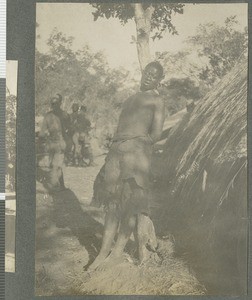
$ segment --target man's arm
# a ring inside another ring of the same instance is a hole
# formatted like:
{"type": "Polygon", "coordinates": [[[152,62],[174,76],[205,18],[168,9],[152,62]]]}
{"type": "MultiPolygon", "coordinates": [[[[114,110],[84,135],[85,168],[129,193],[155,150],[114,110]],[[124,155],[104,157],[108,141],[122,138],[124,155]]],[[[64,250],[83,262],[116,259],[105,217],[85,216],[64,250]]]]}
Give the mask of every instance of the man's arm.
{"type": "Polygon", "coordinates": [[[156,99],[155,100],[154,114],[151,128],[149,134],[152,139],[154,143],[160,140],[161,135],[162,133],[165,117],[165,106],[163,100],[160,98],[156,99]]]}
{"type": "Polygon", "coordinates": [[[39,134],[40,139],[41,138],[45,138],[47,136],[48,132],[48,128],[47,115],[46,115],[43,120],[39,134]]]}

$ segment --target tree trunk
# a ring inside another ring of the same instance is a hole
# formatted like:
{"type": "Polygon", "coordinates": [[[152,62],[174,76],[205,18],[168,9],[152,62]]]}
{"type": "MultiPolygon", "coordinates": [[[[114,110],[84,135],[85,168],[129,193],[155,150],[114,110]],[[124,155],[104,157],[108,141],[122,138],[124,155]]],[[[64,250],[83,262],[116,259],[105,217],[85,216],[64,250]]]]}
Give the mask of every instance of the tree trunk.
{"type": "Polygon", "coordinates": [[[137,218],[137,235],[138,251],[139,259],[140,263],[144,263],[146,261],[151,257],[153,252],[156,252],[157,246],[157,241],[154,227],[153,223],[149,217],[145,215],[141,214],[139,214],[137,218]]]}
{"type": "MultiPolygon", "coordinates": [[[[138,57],[141,69],[142,72],[146,65],[152,61],[150,51],[149,43],[151,27],[151,18],[154,11],[154,8],[151,6],[144,10],[142,4],[138,3],[133,4],[135,14],[135,18],[137,37],[137,45],[138,57]]],[[[154,226],[150,218],[147,216],[140,214],[137,219],[137,239],[138,245],[139,259],[141,263],[149,259],[153,251],[155,251],[157,247],[157,243],[155,231],[154,226]],[[150,249],[151,251],[147,250],[150,249]]]]}
{"type": "Polygon", "coordinates": [[[141,3],[137,3],[133,5],[135,13],[136,33],[137,33],[137,45],[138,57],[140,65],[142,72],[145,67],[151,60],[151,56],[150,51],[149,42],[151,27],[151,18],[154,11],[154,8],[151,6],[144,10],[141,3]]]}

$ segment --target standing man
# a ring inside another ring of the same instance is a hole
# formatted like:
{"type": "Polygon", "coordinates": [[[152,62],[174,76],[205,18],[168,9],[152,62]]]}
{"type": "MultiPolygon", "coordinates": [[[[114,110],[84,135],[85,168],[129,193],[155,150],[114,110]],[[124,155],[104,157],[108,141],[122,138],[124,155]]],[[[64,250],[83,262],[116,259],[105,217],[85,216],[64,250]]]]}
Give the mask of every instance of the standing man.
{"type": "Polygon", "coordinates": [[[75,140],[75,134],[78,130],[77,126],[77,122],[79,109],[79,104],[77,103],[73,103],[72,106],[72,112],[70,115],[70,124],[71,122],[69,133],[71,143],[71,147],[69,142],[69,147],[66,149],[67,163],[71,165],[75,163],[74,161],[74,157],[76,146],[74,142],[75,140]]]}
{"type": "Polygon", "coordinates": [[[74,133],[77,129],[77,121],[78,117],[79,107],[78,103],[73,103],[72,106],[72,113],[70,114],[71,128],[72,133],[74,133]]]}
{"type": "Polygon", "coordinates": [[[89,158],[89,166],[93,166],[94,162],[92,150],[90,142],[89,132],[91,128],[91,123],[87,117],[86,114],[86,106],[82,105],[79,112],[78,117],[77,115],[76,129],[75,133],[73,137],[74,147],[75,148],[74,153],[75,164],[77,165],[81,164],[82,166],[84,155],[88,160],[89,158]]]}
{"type": "Polygon", "coordinates": [[[50,192],[54,192],[59,191],[65,188],[64,184],[62,168],[64,163],[64,155],[66,147],[66,143],[64,139],[68,133],[69,127],[68,114],[61,109],[62,97],[58,94],[51,99],[51,106],[52,110],[47,113],[44,118],[39,135],[40,142],[45,143],[45,149],[49,154],[50,172],[50,176],[48,186],[50,192]]]}
{"type": "Polygon", "coordinates": [[[56,112],[61,122],[62,128],[62,132],[63,138],[66,144],[65,155],[64,160],[67,164],[68,162],[68,155],[71,150],[72,146],[71,126],[71,122],[70,115],[65,111],[61,109],[62,100],[62,96],[60,94],[56,94],[56,97],[59,101],[60,107],[58,111],[56,112]]]}
{"type": "Polygon", "coordinates": [[[159,62],[152,62],[146,66],[143,72],[141,82],[140,92],[130,97],[125,102],[120,116],[118,127],[104,165],[100,172],[96,181],[96,190],[93,197],[98,197],[98,202],[105,207],[106,211],[103,239],[101,249],[99,254],[93,263],[88,270],[105,269],[122,261],[122,255],[126,244],[136,225],[136,220],[139,215],[149,215],[149,192],[150,184],[149,182],[152,151],[152,145],[159,140],[161,135],[165,116],[165,106],[156,89],[158,85],[163,78],[163,69],[159,62]],[[111,249],[119,225],[119,233],[114,248],[111,249]]]}
{"type": "Polygon", "coordinates": [[[89,161],[88,166],[95,166],[92,148],[91,143],[90,135],[89,133],[91,129],[91,123],[87,116],[87,110],[86,106],[82,105],[80,108],[80,111],[78,121],[80,133],[80,141],[82,144],[82,160],[85,156],[89,161]]]}

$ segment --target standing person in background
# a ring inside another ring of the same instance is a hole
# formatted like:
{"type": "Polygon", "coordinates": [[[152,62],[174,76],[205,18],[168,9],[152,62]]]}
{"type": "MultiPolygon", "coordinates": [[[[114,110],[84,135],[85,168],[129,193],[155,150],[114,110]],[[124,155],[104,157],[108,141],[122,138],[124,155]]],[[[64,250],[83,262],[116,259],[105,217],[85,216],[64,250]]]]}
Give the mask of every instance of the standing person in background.
{"type": "Polygon", "coordinates": [[[88,159],[89,161],[88,166],[95,166],[94,162],[92,148],[90,143],[90,139],[89,132],[91,129],[91,123],[87,117],[86,114],[86,110],[87,112],[86,106],[82,105],[80,109],[79,113],[77,117],[76,131],[73,137],[73,139],[75,150],[74,154],[75,164],[78,165],[83,165],[84,163],[84,157],[88,159]]]}
{"type": "Polygon", "coordinates": [[[78,117],[79,107],[78,103],[73,103],[72,106],[72,113],[70,114],[71,126],[71,131],[74,132],[77,130],[77,121],[78,117]]]}
{"type": "Polygon", "coordinates": [[[56,94],[56,98],[60,99],[59,100],[60,106],[57,112],[56,113],[59,118],[61,122],[62,128],[62,132],[63,138],[66,144],[64,162],[68,164],[68,156],[69,152],[71,152],[72,145],[71,128],[71,122],[70,115],[65,111],[61,109],[62,101],[63,100],[61,95],[60,94],[56,94]]]}
{"type": "Polygon", "coordinates": [[[71,143],[71,148],[69,145],[69,147],[66,151],[67,160],[67,164],[70,165],[74,164],[74,155],[76,147],[75,142],[74,144],[75,139],[74,135],[78,130],[77,125],[77,121],[79,109],[79,107],[78,103],[73,103],[72,106],[72,112],[70,115],[70,134],[69,132],[71,143]]]}
{"type": "Polygon", "coordinates": [[[84,144],[83,145],[84,147],[82,155],[89,160],[88,166],[95,166],[93,154],[93,150],[92,150],[90,134],[91,127],[91,123],[87,116],[87,110],[86,106],[82,105],[80,108],[79,118],[79,122],[77,123],[81,124],[81,137],[83,141],[84,144]]]}
{"type": "Polygon", "coordinates": [[[75,166],[79,166],[79,162],[80,154],[81,147],[79,141],[79,126],[78,122],[79,112],[79,106],[77,103],[73,103],[72,107],[72,111],[73,111],[71,115],[70,114],[71,118],[72,138],[72,141],[74,146],[73,149],[73,162],[75,166]]]}
{"type": "Polygon", "coordinates": [[[55,192],[60,190],[65,189],[62,169],[64,164],[64,155],[66,147],[66,143],[64,137],[66,134],[65,120],[67,120],[67,114],[61,109],[62,97],[57,95],[51,99],[51,110],[45,116],[42,123],[41,129],[39,133],[39,143],[45,145],[45,151],[49,153],[49,166],[50,170],[49,179],[47,186],[50,192],[55,192]]]}

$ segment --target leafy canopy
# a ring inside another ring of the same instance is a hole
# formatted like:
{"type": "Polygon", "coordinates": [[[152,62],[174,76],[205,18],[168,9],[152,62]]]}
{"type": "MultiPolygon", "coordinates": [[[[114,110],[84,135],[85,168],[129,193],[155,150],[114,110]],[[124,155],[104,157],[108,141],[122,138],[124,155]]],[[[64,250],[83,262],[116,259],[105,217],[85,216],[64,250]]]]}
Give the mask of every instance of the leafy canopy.
{"type": "MultiPolygon", "coordinates": [[[[144,10],[151,6],[155,9],[151,17],[151,25],[152,39],[155,40],[156,38],[161,39],[164,33],[168,30],[172,34],[178,34],[177,30],[171,21],[173,13],[183,14],[183,10],[184,4],[172,3],[167,4],[155,3],[143,3],[142,6],[144,10]]],[[[97,10],[93,13],[95,22],[99,17],[110,19],[108,18],[118,18],[123,26],[129,21],[133,19],[135,15],[133,3],[96,3],[91,5],[97,10]]]]}
{"type": "Polygon", "coordinates": [[[232,69],[237,62],[242,60],[247,57],[248,43],[248,35],[247,28],[243,29],[238,29],[236,16],[230,16],[225,21],[223,25],[218,25],[215,23],[200,24],[196,30],[196,34],[188,38],[185,44],[185,48],[181,51],[175,52],[156,52],[156,59],[160,61],[165,70],[166,78],[176,77],[179,78],[185,78],[187,77],[194,81],[200,87],[202,92],[205,93],[225,75],[232,69]]]}
{"type": "Polygon", "coordinates": [[[198,26],[196,35],[192,36],[188,39],[188,43],[192,45],[198,52],[199,57],[208,57],[208,64],[202,70],[200,74],[200,79],[207,81],[212,84],[218,79],[222,78],[227,72],[231,70],[235,63],[243,58],[247,55],[248,41],[247,28],[243,31],[239,31],[234,27],[238,22],[235,15],[226,19],[223,26],[216,25],[215,23],[209,23],[198,26]]]}

